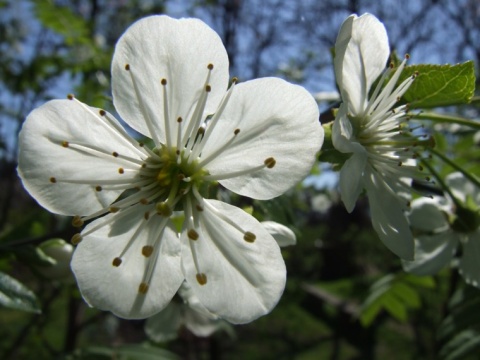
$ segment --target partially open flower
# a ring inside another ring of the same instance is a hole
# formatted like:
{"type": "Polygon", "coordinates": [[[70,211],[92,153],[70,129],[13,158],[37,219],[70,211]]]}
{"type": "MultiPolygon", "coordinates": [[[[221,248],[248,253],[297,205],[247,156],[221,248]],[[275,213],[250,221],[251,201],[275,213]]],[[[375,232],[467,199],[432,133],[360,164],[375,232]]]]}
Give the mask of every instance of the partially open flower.
{"type": "Polygon", "coordinates": [[[397,82],[409,56],[407,56],[397,69],[385,68],[389,55],[389,46],[387,34],[383,24],[370,14],[366,14],[360,17],[353,15],[346,19],[342,26],[336,41],[334,62],[336,79],[341,93],[342,102],[332,128],[332,143],[338,151],[351,155],[341,168],[340,177],[340,187],[342,200],[348,211],[352,211],[361,192],[365,189],[368,196],[373,226],[384,244],[397,255],[405,259],[413,259],[413,239],[404,212],[408,207],[408,201],[398,195],[411,192],[408,179],[426,179],[415,159],[423,149],[433,145],[433,139],[415,137],[406,124],[408,118],[406,114],[407,105],[395,105],[412,83],[416,76],[409,77],[397,86],[397,82]]]}

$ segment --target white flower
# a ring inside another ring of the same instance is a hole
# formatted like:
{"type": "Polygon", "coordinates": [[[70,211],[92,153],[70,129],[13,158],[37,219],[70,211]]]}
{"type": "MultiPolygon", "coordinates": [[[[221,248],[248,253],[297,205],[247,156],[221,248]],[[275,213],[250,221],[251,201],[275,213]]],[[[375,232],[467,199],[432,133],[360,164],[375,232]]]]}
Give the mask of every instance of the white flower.
{"type": "Polygon", "coordinates": [[[279,248],[275,240],[254,218],[238,208],[216,200],[207,200],[201,194],[211,182],[217,182],[236,193],[258,199],[269,199],[280,195],[308,174],[324,138],[318,119],[318,108],[313,98],[305,89],[276,78],[263,78],[228,87],[228,57],[218,35],[201,21],[194,19],[173,19],[166,16],[152,16],[134,23],[117,42],[113,58],[112,69],[113,100],[116,110],[126,123],[145,136],[152,139],[153,148],[132,139],[113,116],[105,111],[87,106],[74,98],[50,101],[32,112],[25,122],[20,135],[19,173],[27,190],[42,206],[55,213],[74,216],[73,225],[78,226],[92,220],[72,241],[79,244],[73,255],[72,268],[84,299],[91,305],[125,318],[146,318],[162,310],[169,302],[185,279],[201,303],[211,312],[234,323],[245,323],[269,312],[279,300],[284,288],[286,272],[279,248]],[[185,219],[180,238],[170,218],[173,211],[184,211],[185,219]]]}
{"type": "Polygon", "coordinates": [[[420,147],[430,144],[430,140],[421,140],[415,137],[408,131],[403,132],[403,124],[407,119],[405,105],[395,107],[396,103],[413,82],[413,77],[409,77],[396,87],[397,81],[406,63],[406,58],[392,75],[392,69],[384,70],[389,56],[389,46],[387,34],[383,24],[369,13],[359,17],[352,15],[343,23],[336,41],[334,65],[336,78],[341,94],[342,102],[332,128],[332,139],[334,147],[339,151],[351,155],[342,167],[340,174],[340,188],[342,200],[348,211],[352,211],[361,192],[365,189],[368,196],[373,226],[381,239],[389,249],[402,258],[413,259],[413,240],[404,212],[408,202],[397,195],[409,190],[403,178],[419,177],[420,170],[416,166],[416,159],[420,147]],[[378,81],[374,90],[371,86],[378,81]],[[385,83],[386,78],[391,75],[390,79],[385,83]]]}
{"type": "Polygon", "coordinates": [[[446,184],[452,191],[455,197],[463,203],[466,203],[468,198],[475,204],[477,212],[475,219],[465,213],[457,213],[458,209],[452,201],[438,196],[431,198],[422,198],[412,201],[412,210],[409,216],[412,228],[416,234],[415,239],[415,261],[402,261],[405,271],[420,275],[433,275],[451,263],[456,255],[461,244],[461,249],[458,264],[459,270],[466,282],[480,288],[480,230],[478,226],[478,209],[480,205],[480,190],[467,181],[461,173],[452,173],[446,179],[446,184]]]}

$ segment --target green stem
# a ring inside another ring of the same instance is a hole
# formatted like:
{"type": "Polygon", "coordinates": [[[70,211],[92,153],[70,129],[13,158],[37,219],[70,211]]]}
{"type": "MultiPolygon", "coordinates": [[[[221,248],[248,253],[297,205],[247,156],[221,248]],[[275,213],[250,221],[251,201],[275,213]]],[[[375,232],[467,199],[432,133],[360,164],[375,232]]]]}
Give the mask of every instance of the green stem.
{"type": "Polygon", "coordinates": [[[470,181],[476,186],[480,189],[480,181],[473,175],[453,161],[440,152],[439,152],[432,148],[430,152],[436,156],[456,170],[460,172],[470,181]]]}
{"type": "Polygon", "coordinates": [[[480,122],[460,117],[446,114],[441,114],[430,112],[425,112],[417,114],[410,114],[414,119],[425,120],[430,120],[434,121],[438,123],[454,123],[467,126],[471,128],[480,130],[480,122]]]}

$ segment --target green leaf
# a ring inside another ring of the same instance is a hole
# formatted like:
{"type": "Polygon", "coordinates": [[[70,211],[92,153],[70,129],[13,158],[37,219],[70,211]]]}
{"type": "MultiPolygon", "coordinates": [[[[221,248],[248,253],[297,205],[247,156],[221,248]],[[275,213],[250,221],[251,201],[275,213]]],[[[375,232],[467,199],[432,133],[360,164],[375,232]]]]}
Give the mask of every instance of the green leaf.
{"type": "Polygon", "coordinates": [[[0,305],[6,307],[39,314],[41,311],[35,294],[21,283],[7,274],[0,272],[0,305]]]}
{"type": "Polygon", "coordinates": [[[465,104],[470,102],[474,94],[475,86],[475,73],[473,61],[468,61],[464,63],[453,65],[435,65],[425,64],[406,66],[398,82],[398,83],[418,72],[418,76],[403,97],[405,101],[409,103],[411,108],[427,108],[465,104]]]}
{"type": "Polygon", "coordinates": [[[362,305],[360,320],[363,326],[369,326],[379,314],[381,310],[385,310],[392,316],[400,321],[405,322],[408,317],[408,310],[421,308],[421,299],[416,289],[418,287],[422,287],[429,288],[435,286],[432,277],[418,277],[408,274],[401,273],[396,275],[392,274],[388,274],[377,281],[370,287],[370,294],[362,305]]]}
{"type": "Polygon", "coordinates": [[[465,331],[461,332],[443,346],[440,352],[440,358],[446,360],[457,360],[464,359],[468,355],[473,355],[478,354],[478,350],[480,349],[480,335],[478,331],[470,330],[465,331]]]}
{"type": "Polygon", "coordinates": [[[89,44],[89,30],[86,21],[66,7],[57,6],[54,1],[44,0],[38,0],[33,2],[36,7],[35,9],[38,19],[46,26],[64,37],[67,45],[80,44],[89,44]]]}

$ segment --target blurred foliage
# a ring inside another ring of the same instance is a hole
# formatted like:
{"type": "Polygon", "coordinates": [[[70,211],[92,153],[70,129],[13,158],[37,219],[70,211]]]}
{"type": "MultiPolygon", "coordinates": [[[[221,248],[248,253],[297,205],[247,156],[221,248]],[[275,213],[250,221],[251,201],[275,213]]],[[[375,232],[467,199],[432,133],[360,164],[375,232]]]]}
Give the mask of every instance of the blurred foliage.
{"type": "MultiPolygon", "coordinates": [[[[220,331],[207,338],[196,337],[183,327],[174,341],[154,344],[144,333],[144,321],[127,321],[88,307],[81,298],[68,271],[65,278],[48,279],[38,271],[39,266],[53,266],[56,260],[46,254],[42,244],[52,239],[70,239],[74,232],[69,219],[53,215],[40,208],[24,191],[16,176],[16,136],[25,117],[33,108],[52,98],[64,97],[71,92],[88,105],[112,110],[110,87],[110,63],[116,39],[132,22],[145,15],[165,12],[180,16],[194,15],[203,19],[219,32],[229,52],[232,73],[244,79],[255,76],[277,75],[306,86],[313,92],[334,88],[330,52],[341,21],[350,13],[373,12],[385,21],[393,47],[410,53],[414,61],[463,62],[458,65],[409,65],[402,76],[420,73],[404,99],[415,109],[449,106],[436,113],[417,112],[412,120],[435,138],[436,147],[431,159],[440,178],[460,168],[466,173],[480,177],[480,148],[478,98],[474,97],[475,65],[464,56],[472,57],[477,65],[480,57],[478,3],[473,0],[455,1],[451,0],[407,2],[337,1],[303,2],[220,0],[197,1],[137,0],[114,1],[104,0],[0,0],[0,189],[0,358],[5,359],[277,359],[477,359],[480,346],[479,290],[462,284],[455,270],[446,270],[434,277],[419,278],[402,273],[399,260],[386,250],[371,227],[367,203],[361,200],[350,215],[345,211],[334,188],[321,184],[326,171],[315,174],[314,186],[300,185],[284,196],[263,202],[242,198],[219,189],[212,189],[212,195],[248,209],[260,220],[273,220],[288,226],[297,233],[297,246],[282,249],[288,271],[288,282],[282,299],[272,313],[250,324],[234,327],[235,337],[220,331]]],[[[338,163],[344,161],[326,148],[319,159],[338,163]]],[[[322,104],[323,113],[330,113],[332,103],[322,104]]]]}

